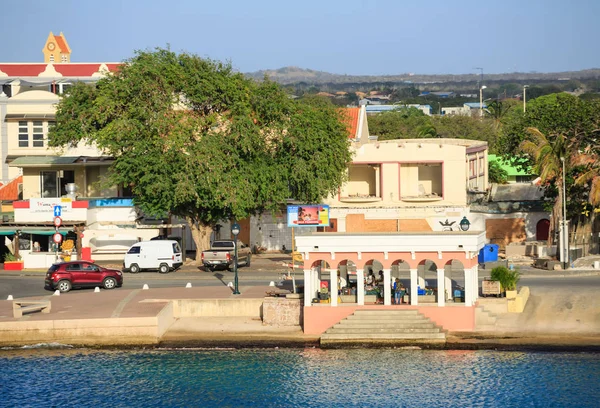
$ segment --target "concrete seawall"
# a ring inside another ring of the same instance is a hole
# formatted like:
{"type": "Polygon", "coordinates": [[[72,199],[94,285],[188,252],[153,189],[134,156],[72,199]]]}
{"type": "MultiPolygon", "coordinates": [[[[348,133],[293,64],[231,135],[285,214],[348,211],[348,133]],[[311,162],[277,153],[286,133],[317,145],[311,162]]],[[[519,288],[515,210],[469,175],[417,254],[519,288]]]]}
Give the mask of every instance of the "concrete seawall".
{"type": "MultiPolygon", "coordinates": [[[[86,291],[74,291],[65,295],[44,297],[52,302],[51,312],[47,314],[37,313],[27,314],[18,319],[12,317],[12,301],[0,301],[0,346],[18,346],[42,343],[61,343],[82,346],[153,346],[164,345],[273,346],[317,344],[319,336],[305,334],[299,326],[265,325],[262,320],[264,296],[269,287],[246,287],[240,296],[233,296],[229,288],[204,288],[173,288],[142,290],[116,290],[97,293],[86,291]]],[[[504,346],[518,348],[529,346],[568,348],[573,347],[600,350],[600,299],[593,287],[569,291],[562,289],[531,292],[524,313],[502,313],[495,322],[484,330],[469,332],[449,332],[446,348],[498,348],[504,346]]]]}

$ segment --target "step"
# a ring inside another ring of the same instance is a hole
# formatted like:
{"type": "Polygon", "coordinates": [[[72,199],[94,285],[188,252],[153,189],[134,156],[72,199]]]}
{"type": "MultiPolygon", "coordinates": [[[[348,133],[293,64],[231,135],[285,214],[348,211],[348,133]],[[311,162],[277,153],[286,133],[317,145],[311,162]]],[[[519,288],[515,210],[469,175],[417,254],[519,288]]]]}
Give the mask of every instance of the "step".
{"type": "Polygon", "coordinates": [[[366,333],[362,334],[326,333],[321,336],[321,340],[338,339],[340,340],[351,339],[355,340],[360,339],[387,339],[391,340],[396,339],[446,339],[445,333],[394,333],[390,334],[386,333],[366,333]]]}
{"type": "Polygon", "coordinates": [[[439,328],[400,328],[396,329],[384,328],[378,329],[344,328],[337,328],[333,329],[330,329],[325,332],[328,334],[351,333],[363,333],[367,334],[372,333],[374,334],[381,333],[397,334],[398,333],[438,333],[440,332],[439,328]]]}
{"type": "Polygon", "coordinates": [[[333,328],[381,328],[385,327],[394,328],[434,328],[437,326],[435,324],[429,321],[417,322],[401,322],[389,323],[381,324],[381,322],[366,322],[354,321],[352,322],[344,321],[334,325],[333,328]]]}
{"type": "Polygon", "coordinates": [[[355,315],[350,315],[345,318],[348,320],[357,320],[378,321],[382,321],[386,320],[387,321],[391,320],[392,321],[396,320],[409,321],[428,319],[421,315],[416,314],[398,315],[381,315],[383,316],[365,315],[361,314],[359,315],[353,314],[355,315]]]}
{"type": "Polygon", "coordinates": [[[367,310],[361,309],[363,310],[357,310],[353,313],[356,315],[374,315],[378,316],[387,315],[402,315],[411,314],[415,315],[420,313],[418,311],[413,309],[397,310],[388,310],[390,309],[382,310],[367,310]]]}

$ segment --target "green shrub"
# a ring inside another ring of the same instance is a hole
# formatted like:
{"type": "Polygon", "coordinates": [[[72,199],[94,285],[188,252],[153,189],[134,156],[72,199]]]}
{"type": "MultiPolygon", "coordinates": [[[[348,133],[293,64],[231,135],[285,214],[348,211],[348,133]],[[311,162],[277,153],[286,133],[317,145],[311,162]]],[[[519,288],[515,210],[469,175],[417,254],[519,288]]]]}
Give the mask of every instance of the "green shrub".
{"type": "Polygon", "coordinates": [[[516,290],[516,286],[520,279],[520,272],[517,270],[510,270],[503,266],[499,266],[492,269],[491,274],[491,279],[495,281],[499,281],[503,290],[516,290]]]}
{"type": "Polygon", "coordinates": [[[15,261],[19,260],[15,257],[15,255],[9,252],[5,254],[3,258],[5,262],[15,261]]]}

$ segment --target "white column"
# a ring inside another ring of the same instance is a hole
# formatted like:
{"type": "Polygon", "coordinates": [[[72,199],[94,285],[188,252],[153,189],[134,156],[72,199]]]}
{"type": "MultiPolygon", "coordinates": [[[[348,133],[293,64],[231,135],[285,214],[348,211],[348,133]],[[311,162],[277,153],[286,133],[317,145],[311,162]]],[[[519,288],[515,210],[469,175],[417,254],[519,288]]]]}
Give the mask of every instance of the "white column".
{"type": "Polygon", "coordinates": [[[313,297],[311,294],[312,289],[311,288],[311,270],[309,269],[304,269],[304,306],[311,306],[313,297]]]}
{"type": "Polygon", "coordinates": [[[356,289],[357,297],[357,304],[360,305],[364,305],[365,292],[364,289],[364,270],[362,269],[357,269],[357,291],[356,289]]]}
{"type": "MultiPolygon", "coordinates": [[[[424,276],[418,275],[417,280],[417,285],[421,287],[421,289],[424,289],[426,285],[425,286],[425,281],[424,276]]],[[[425,273],[423,270],[423,274],[425,273]]]]}
{"type": "Polygon", "coordinates": [[[438,296],[438,306],[441,307],[445,306],[445,297],[446,299],[445,292],[445,270],[443,269],[437,269],[437,284],[438,288],[437,292],[438,296]]]}
{"type": "Polygon", "coordinates": [[[418,305],[418,280],[417,269],[410,269],[410,304],[413,305],[418,305]]]}
{"type": "Polygon", "coordinates": [[[337,269],[330,269],[330,306],[337,306],[338,304],[338,286],[337,273],[337,269]]]}
{"type": "Polygon", "coordinates": [[[465,293],[465,306],[472,306],[473,292],[473,288],[472,269],[465,268],[464,271],[465,288],[464,286],[465,293]]]}
{"type": "Polygon", "coordinates": [[[445,286],[447,294],[446,299],[447,301],[452,299],[453,298],[452,287],[452,281],[450,277],[446,276],[445,279],[445,286]]]}
{"type": "Polygon", "coordinates": [[[470,306],[474,305],[476,301],[479,296],[478,268],[478,266],[475,266],[470,269],[465,269],[465,305],[470,306]],[[466,285],[468,281],[468,286],[466,285]]]}
{"type": "Polygon", "coordinates": [[[320,290],[320,285],[319,272],[317,268],[313,268],[311,272],[311,277],[312,283],[311,287],[312,291],[312,296],[313,298],[317,297],[318,299],[318,293],[320,290]]]}
{"type": "Polygon", "coordinates": [[[384,275],[384,305],[391,305],[391,282],[390,278],[391,274],[391,270],[389,269],[383,269],[384,275]]]}

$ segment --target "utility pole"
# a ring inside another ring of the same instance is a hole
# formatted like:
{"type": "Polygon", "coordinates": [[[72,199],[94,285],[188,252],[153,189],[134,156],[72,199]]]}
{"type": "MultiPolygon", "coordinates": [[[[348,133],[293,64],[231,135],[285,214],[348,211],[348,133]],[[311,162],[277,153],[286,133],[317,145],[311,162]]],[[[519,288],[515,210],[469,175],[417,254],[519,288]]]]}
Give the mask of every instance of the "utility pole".
{"type": "Polygon", "coordinates": [[[478,90],[483,82],[483,68],[479,67],[475,67],[474,69],[476,70],[480,70],[480,79],[478,81],[478,90]]]}

